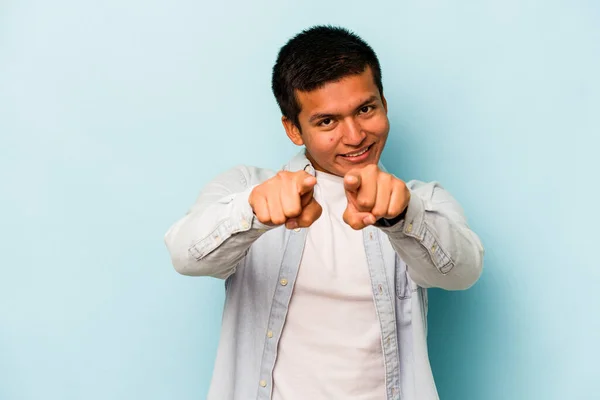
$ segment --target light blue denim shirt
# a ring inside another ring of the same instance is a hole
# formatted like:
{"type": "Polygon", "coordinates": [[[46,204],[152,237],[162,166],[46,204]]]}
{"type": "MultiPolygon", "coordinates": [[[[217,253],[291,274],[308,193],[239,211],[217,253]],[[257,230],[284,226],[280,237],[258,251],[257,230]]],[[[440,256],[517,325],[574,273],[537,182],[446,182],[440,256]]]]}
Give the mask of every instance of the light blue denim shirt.
{"type": "MultiPolygon", "coordinates": [[[[254,187],[275,175],[276,171],[246,166],[239,166],[222,174],[206,186],[187,215],[173,225],[166,234],[165,241],[176,270],[183,275],[209,276],[225,279],[226,295],[219,345],[208,400],[267,400],[271,398],[273,384],[272,375],[277,355],[277,346],[285,321],[303,251],[307,229],[288,230],[284,226],[272,227],[261,224],[254,215],[248,202],[249,194],[254,187]]],[[[411,181],[406,183],[411,193],[411,199],[404,219],[390,227],[371,226],[362,230],[375,306],[380,325],[385,371],[387,400],[423,400],[438,399],[427,352],[427,288],[436,287],[452,290],[466,289],[476,282],[482,271],[483,247],[477,235],[469,229],[461,207],[439,184],[411,181]]],[[[302,151],[282,169],[292,171],[304,170],[314,175],[314,169],[302,151]]]]}

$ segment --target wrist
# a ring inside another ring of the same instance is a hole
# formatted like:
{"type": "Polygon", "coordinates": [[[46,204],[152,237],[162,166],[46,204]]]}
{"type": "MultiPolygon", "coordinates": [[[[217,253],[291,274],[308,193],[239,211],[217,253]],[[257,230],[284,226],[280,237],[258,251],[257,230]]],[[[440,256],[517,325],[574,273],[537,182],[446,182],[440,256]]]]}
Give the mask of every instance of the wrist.
{"type": "Polygon", "coordinates": [[[406,207],[403,212],[402,212],[397,216],[393,218],[389,219],[385,218],[381,218],[376,221],[375,226],[380,227],[391,227],[395,225],[405,219],[407,213],[408,207],[406,207]]]}

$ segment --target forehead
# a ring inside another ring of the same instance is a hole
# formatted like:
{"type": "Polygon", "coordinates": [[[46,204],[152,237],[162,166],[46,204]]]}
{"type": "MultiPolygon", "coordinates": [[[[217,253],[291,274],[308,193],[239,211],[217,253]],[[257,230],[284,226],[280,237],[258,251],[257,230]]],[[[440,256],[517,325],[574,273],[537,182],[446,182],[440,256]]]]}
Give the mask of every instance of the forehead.
{"type": "Polygon", "coordinates": [[[308,92],[296,91],[296,96],[301,108],[300,115],[306,117],[315,112],[336,114],[352,111],[363,102],[374,96],[380,100],[380,95],[379,90],[375,82],[371,69],[367,67],[364,72],[358,75],[349,75],[337,81],[329,82],[319,88],[308,92]]]}

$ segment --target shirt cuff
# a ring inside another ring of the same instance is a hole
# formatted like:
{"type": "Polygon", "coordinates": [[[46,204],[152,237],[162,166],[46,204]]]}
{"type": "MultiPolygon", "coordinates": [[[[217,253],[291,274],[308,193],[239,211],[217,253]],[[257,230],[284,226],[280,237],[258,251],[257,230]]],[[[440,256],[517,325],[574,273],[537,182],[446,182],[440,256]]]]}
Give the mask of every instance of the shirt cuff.
{"type": "Polygon", "coordinates": [[[237,228],[234,228],[234,232],[245,232],[251,230],[257,231],[257,233],[263,233],[277,226],[262,224],[254,214],[252,208],[249,203],[249,197],[256,184],[240,193],[233,195],[232,202],[232,208],[231,223],[237,228]]]}
{"type": "Polygon", "coordinates": [[[381,221],[380,219],[375,225],[390,234],[401,234],[421,240],[423,239],[424,221],[425,208],[423,200],[412,191],[409,203],[404,213],[404,217],[397,221],[395,221],[396,219],[381,221]]]}

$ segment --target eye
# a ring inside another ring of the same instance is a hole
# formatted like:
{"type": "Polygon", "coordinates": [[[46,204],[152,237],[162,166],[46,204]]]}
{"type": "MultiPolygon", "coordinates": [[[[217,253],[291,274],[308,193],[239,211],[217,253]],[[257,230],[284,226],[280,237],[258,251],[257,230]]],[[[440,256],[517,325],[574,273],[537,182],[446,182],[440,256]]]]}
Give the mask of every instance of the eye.
{"type": "Polygon", "coordinates": [[[325,118],[318,124],[321,126],[325,127],[329,126],[333,123],[333,119],[329,118],[325,118]]]}
{"type": "Polygon", "coordinates": [[[375,106],[369,105],[367,106],[363,106],[359,111],[360,114],[365,114],[371,111],[374,107],[375,106]]]}

